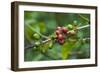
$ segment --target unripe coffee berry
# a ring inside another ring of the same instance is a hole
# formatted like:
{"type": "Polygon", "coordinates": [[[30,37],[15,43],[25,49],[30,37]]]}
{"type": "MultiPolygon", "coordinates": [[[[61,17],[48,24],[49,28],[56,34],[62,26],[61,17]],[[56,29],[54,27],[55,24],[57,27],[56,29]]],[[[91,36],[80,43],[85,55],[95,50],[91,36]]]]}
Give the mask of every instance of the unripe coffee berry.
{"type": "Polygon", "coordinates": [[[38,46],[40,45],[40,42],[35,42],[35,45],[38,46]]]}
{"type": "Polygon", "coordinates": [[[73,29],[73,26],[70,24],[69,23],[67,27],[70,29],[73,29]]]}
{"type": "Polygon", "coordinates": [[[57,30],[61,30],[63,28],[59,26],[58,25],[57,30]]]}
{"type": "Polygon", "coordinates": [[[70,33],[68,34],[74,35],[77,33],[73,30],[72,30],[68,32],[70,33]]]}
{"type": "Polygon", "coordinates": [[[34,36],[33,37],[36,39],[40,39],[40,35],[36,33],[32,35],[34,36]]]}

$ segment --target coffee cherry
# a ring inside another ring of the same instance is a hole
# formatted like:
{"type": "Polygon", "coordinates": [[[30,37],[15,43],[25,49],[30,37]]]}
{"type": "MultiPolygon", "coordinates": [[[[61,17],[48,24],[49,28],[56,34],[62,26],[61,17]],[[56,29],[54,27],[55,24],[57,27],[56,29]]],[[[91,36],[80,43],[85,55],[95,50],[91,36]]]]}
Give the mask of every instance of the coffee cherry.
{"type": "Polygon", "coordinates": [[[40,39],[40,35],[36,33],[32,35],[34,36],[33,37],[36,39],[40,39]]]}
{"type": "Polygon", "coordinates": [[[50,42],[49,44],[49,48],[50,50],[53,46],[53,42],[50,42]]]}
{"type": "Polygon", "coordinates": [[[74,19],[73,24],[77,25],[77,21],[75,20],[74,19]]]}
{"type": "Polygon", "coordinates": [[[74,35],[77,33],[73,30],[72,30],[68,32],[70,33],[68,34],[74,35]]]}
{"type": "Polygon", "coordinates": [[[70,29],[73,29],[73,26],[70,24],[69,23],[67,27],[70,29]]]}
{"type": "Polygon", "coordinates": [[[64,44],[65,40],[64,42],[64,39],[60,40],[57,41],[61,44],[64,44]]]}
{"type": "Polygon", "coordinates": [[[40,42],[36,41],[38,42],[35,42],[35,45],[38,46],[40,45],[40,42]]]}
{"type": "Polygon", "coordinates": [[[64,39],[63,35],[62,34],[58,34],[60,35],[57,35],[57,39],[60,40],[64,39]]]}
{"type": "Polygon", "coordinates": [[[57,30],[56,31],[56,35],[62,34],[61,33],[61,31],[57,30]]]}
{"type": "Polygon", "coordinates": [[[65,27],[62,27],[63,34],[64,32],[66,34],[68,31],[69,30],[65,27]]]}
{"type": "Polygon", "coordinates": [[[61,30],[63,28],[59,26],[58,25],[57,30],[61,30]]]}

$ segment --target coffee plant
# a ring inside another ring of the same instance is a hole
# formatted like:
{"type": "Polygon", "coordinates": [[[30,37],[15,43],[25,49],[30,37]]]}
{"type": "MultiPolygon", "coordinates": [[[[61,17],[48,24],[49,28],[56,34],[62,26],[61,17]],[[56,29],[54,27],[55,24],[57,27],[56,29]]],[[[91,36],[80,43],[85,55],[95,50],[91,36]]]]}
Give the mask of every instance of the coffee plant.
{"type": "Polygon", "coordinates": [[[27,61],[34,61],[51,60],[59,60],[76,59],[82,59],[89,58],[90,56],[90,20],[90,15],[88,14],[70,13],[61,13],[39,12],[25,11],[24,14],[24,46],[25,50],[24,55],[24,60],[27,61]]]}

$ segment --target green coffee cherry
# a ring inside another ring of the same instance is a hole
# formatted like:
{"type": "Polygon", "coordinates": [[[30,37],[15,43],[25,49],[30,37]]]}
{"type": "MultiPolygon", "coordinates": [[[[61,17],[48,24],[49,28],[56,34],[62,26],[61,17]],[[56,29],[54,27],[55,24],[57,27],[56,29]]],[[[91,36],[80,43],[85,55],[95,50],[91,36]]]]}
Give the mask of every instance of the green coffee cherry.
{"type": "Polygon", "coordinates": [[[77,21],[75,20],[72,22],[75,24],[77,24],[77,21]]]}
{"type": "Polygon", "coordinates": [[[35,45],[34,47],[33,47],[35,51],[37,48],[35,45]]]}
{"type": "Polygon", "coordinates": [[[68,34],[74,35],[77,33],[73,30],[72,30],[68,32],[70,33],[68,34]]]}
{"type": "Polygon", "coordinates": [[[88,40],[86,39],[82,39],[83,44],[84,43],[88,42],[88,40]]]}
{"type": "Polygon", "coordinates": [[[53,42],[50,42],[49,45],[50,50],[51,49],[53,45],[53,42]]]}
{"type": "Polygon", "coordinates": [[[35,45],[38,46],[40,45],[40,42],[35,42],[35,45]]]}
{"type": "Polygon", "coordinates": [[[68,24],[67,28],[68,26],[68,29],[73,29],[73,26],[70,24],[68,24]]]}
{"type": "Polygon", "coordinates": [[[34,36],[33,37],[36,39],[40,39],[40,35],[36,33],[32,35],[34,36]]]}

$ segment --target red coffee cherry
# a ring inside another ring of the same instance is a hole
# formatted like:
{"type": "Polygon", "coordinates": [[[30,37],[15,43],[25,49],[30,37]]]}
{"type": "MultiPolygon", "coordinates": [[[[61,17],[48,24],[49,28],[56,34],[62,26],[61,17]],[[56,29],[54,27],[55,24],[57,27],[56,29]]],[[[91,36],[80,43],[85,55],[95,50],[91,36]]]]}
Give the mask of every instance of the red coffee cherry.
{"type": "Polygon", "coordinates": [[[61,33],[61,31],[57,30],[56,31],[56,35],[62,34],[61,33]]]}
{"type": "Polygon", "coordinates": [[[65,42],[64,35],[65,34],[69,31],[68,30],[66,27],[60,27],[58,26],[56,30],[56,37],[57,35],[56,40],[57,40],[59,44],[63,44],[65,42]],[[64,33],[64,34],[63,35],[63,33],[64,33]]]}
{"type": "Polygon", "coordinates": [[[64,32],[66,34],[68,31],[69,30],[65,27],[62,27],[63,34],[64,32]]]}
{"type": "Polygon", "coordinates": [[[65,40],[64,42],[64,39],[60,40],[57,41],[61,44],[64,44],[65,40]]]}
{"type": "Polygon", "coordinates": [[[58,40],[63,40],[64,38],[65,37],[61,34],[57,35],[57,37],[58,40]]]}
{"type": "Polygon", "coordinates": [[[63,28],[59,26],[58,25],[57,30],[61,30],[63,28]]]}

